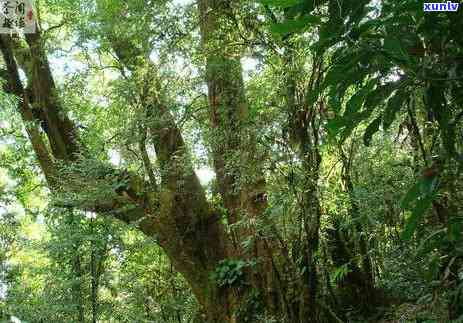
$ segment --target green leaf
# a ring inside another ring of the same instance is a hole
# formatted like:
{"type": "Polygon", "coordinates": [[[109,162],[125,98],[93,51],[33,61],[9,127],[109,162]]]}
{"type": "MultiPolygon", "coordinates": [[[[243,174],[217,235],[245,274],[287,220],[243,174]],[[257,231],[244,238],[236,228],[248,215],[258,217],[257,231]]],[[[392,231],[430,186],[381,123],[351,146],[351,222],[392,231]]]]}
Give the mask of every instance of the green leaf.
{"type": "Polygon", "coordinates": [[[429,110],[432,114],[438,123],[441,130],[441,136],[445,147],[447,151],[450,155],[455,155],[455,130],[454,125],[450,121],[450,112],[449,108],[446,103],[444,87],[442,85],[434,83],[430,85],[426,92],[426,102],[429,110]]]}
{"type": "Polygon", "coordinates": [[[289,18],[293,18],[299,15],[312,12],[314,8],[314,5],[313,1],[303,1],[290,7],[288,9],[285,13],[285,16],[289,18]]]}
{"type": "MultiPolygon", "coordinates": [[[[322,53],[326,50],[334,45],[341,40],[341,33],[337,25],[330,23],[325,23],[327,24],[322,24],[320,30],[318,34],[319,40],[313,44],[312,49],[318,53],[322,53]]],[[[332,57],[337,57],[336,55],[332,57]]]]}
{"type": "Polygon", "coordinates": [[[286,8],[294,6],[300,4],[304,2],[304,0],[260,0],[259,2],[263,4],[263,5],[267,5],[275,7],[286,8]]]}
{"type": "Polygon", "coordinates": [[[349,100],[346,105],[346,110],[343,116],[347,116],[352,114],[358,112],[361,108],[365,99],[366,93],[365,88],[360,89],[362,90],[356,92],[349,100]]]}
{"type": "Polygon", "coordinates": [[[365,146],[369,146],[371,142],[373,135],[378,131],[382,120],[382,116],[380,116],[370,123],[366,130],[364,134],[363,139],[365,146]]]}
{"type": "Polygon", "coordinates": [[[365,100],[367,94],[371,91],[374,86],[374,81],[370,81],[367,85],[355,93],[346,104],[346,110],[344,114],[346,116],[356,112],[360,110],[365,100]]]}
{"type": "Polygon", "coordinates": [[[355,52],[343,53],[343,51],[337,51],[336,63],[332,65],[328,71],[320,88],[321,91],[329,87],[335,87],[339,88],[341,85],[344,89],[343,93],[338,93],[338,96],[342,96],[349,85],[358,83],[359,85],[363,79],[363,75],[356,68],[358,63],[362,56],[355,52]]]}
{"type": "Polygon", "coordinates": [[[421,194],[421,183],[420,181],[416,183],[409,189],[409,190],[403,199],[400,206],[402,210],[405,210],[409,208],[410,204],[414,201],[418,199],[421,194]]]}
{"type": "Polygon", "coordinates": [[[463,230],[463,224],[460,219],[455,221],[449,224],[448,229],[449,240],[452,241],[457,241],[461,240],[463,230]]]}
{"type": "Polygon", "coordinates": [[[426,178],[421,179],[415,184],[409,190],[404,198],[401,203],[401,207],[403,210],[410,209],[411,204],[419,199],[434,195],[436,191],[437,187],[437,178],[426,178]]]}
{"type": "Polygon", "coordinates": [[[391,38],[385,38],[384,41],[384,49],[388,52],[395,55],[400,56],[402,53],[402,48],[400,42],[397,38],[393,37],[389,37],[391,38]]]}
{"type": "Polygon", "coordinates": [[[413,235],[420,220],[428,209],[430,208],[437,195],[437,177],[433,178],[428,178],[426,177],[417,182],[408,192],[403,200],[401,204],[401,209],[410,209],[411,203],[416,202],[411,215],[406,222],[405,227],[402,233],[402,238],[405,240],[409,240],[413,235]]]}
{"type": "Polygon", "coordinates": [[[308,106],[311,106],[316,102],[320,95],[319,90],[320,89],[314,89],[309,92],[306,101],[308,106]]]}
{"type": "Polygon", "coordinates": [[[406,241],[410,240],[414,233],[417,227],[419,222],[425,213],[431,206],[434,199],[433,196],[427,196],[427,197],[419,201],[416,206],[412,211],[411,216],[406,220],[405,227],[402,233],[402,239],[406,241]]]}
{"type": "Polygon", "coordinates": [[[323,84],[321,88],[322,90],[328,88],[326,87],[334,86],[338,85],[341,80],[345,79],[346,75],[346,73],[345,68],[342,67],[338,65],[334,66],[334,67],[330,68],[323,82],[323,84]]]}
{"type": "Polygon", "coordinates": [[[306,28],[313,24],[317,24],[321,22],[321,20],[319,17],[311,15],[306,15],[294,20],[288,20],[282,23],[273,24],[270,28],[270,31],[274,34],[278,34],[283,35],[293,33],[300,32],[306,28]]]}
{"type": "Polygon", "coordinates": [[[384,50],[394,58],[398,59],[400,61],[408,63],[410,62],[410,59],[408,55],[404,50],[401,45],[400,41],[396,38],[395,37],[392,37],[384,39],[384,50]]]}
{"type": "Polygon", "coordinates": [[[344,121],[346,125],[344,129],[342,131],[340,135],[340,143],[342,143],[351,135],[353,131],[361,122],[367,118],[368,118],[369,114],[365,112],[361,112],[359,113],[355,113],[351,115],[347,118],[343,118],[345,119],[344,121]]]}
{"type": "Polygon", "coordinates": [[[395,119],[397,113],[401,108],[407,96],[404,91],[398,90],[394,96],[388,101],[384,114],[383,121],[383,129],[385,130],[389,129],[395,119]]]}
{"type": "Polygon", "coordinates": [[[359,39],[362,35],[369,32],[377,27],[379,27],[382,25],[380,21],[376,20],[371,20],[364,23],[353,29],[350,35],[350,37],[354,39],[355,40],[359,39]]]}
{"type": "Polygon", "coordinates": [[[439,244],[443,242],[441,241],[447,230],[446,228],[435,231],[435,232],[432,233],[422,241],[417,249],[417,255],[424,255],[434,249],[439,244]]]}
{"type": "Polygon", "coordinates": [[[330,120],[329,120],[326,127],[329,134],[333,137],[337,136],[346,125],[345,119],[341,117],[336,117],[330,120]]]}
{"type": "MultiPolygon", "coordinates": [[[[397,85],[397,83],[392,82],[382,85],[378,86],[377,88],[368,94],[365,100],[364,106],[365,110],[371,112],[376,108],[382,104],[384,100],[386,100],[395,89],[397,85]]],[[[377,84],[381,81],[377,80],[377,84]]]]}
{"type": "Polygon", "coordinates": [[[345,127],[341,133],[339,142],[342,144],[342,142],[343,144],[352,133],[355,128],[356,128],[357,124],[354,122],[352,122],[345,127]]]}
{"type": "Polygon", "coordinates": [[[344,90],[339,91],[339,89],[335,87],[331,87],[328,92],[328,106],[334,111],[336,116],[340,116],[341,110],[342,109],[341,98],[339,95],[339,92],[343,92],[344,90]]]}

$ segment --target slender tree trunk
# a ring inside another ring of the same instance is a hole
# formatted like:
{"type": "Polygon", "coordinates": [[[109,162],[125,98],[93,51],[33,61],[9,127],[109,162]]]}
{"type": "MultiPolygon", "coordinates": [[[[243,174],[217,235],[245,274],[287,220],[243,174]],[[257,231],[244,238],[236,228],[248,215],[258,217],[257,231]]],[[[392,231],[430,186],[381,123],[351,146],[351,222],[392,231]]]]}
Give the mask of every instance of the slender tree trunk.
{"type": "MultiPolygon", "coordinates": [[[[73,301],[77,308],[77,315],[76,322],[84,323],[85,319],[84,300],[82,290],[83,274],[82,269],[81,262],[80,241],[75,241],[74,250],[71,267],[72,273],[75,278],[72,284],[72,291],[73,301]]],[[[69,209],[69,216],[68,220],[71,227],[77,227],[78,224],[76,220],[76,217],[72,209],[69,209]]]]}
{"type": "MultiPolygon", "coordinates": [[[[360,216],[360,210],[355,197],[354,186],[351,176],[351,171],[354,152],[352,148],[348,156],[344,152],[341,146],[339,149],[342,163],[342,172],[341,176],[343,191],[347,194],[349,201],[349,214],[354,223],[354,231],[353,238],[358,240],[358,250],[361,257],[361,268],[357,265],[353,256],[355,253],[355,248],[349,248],[346,239],[334,239],[339,243],[344,244],[338,248],[347,250],[339,259],[344,258],[345,264],[348,264],[352,270],[352,277],[346,277],[345,283],[351,286],[354,291],[357,290],[352,301],[356,302],[359,299],[363,300],[363,305],[366,310],[375,304],[376,294],[374,286],[374,275],[371,258],[368,252],[368,244],[365,237],[367,235],[362,226],[360,216]]],[[[339,231],[340,228],[338,224],[335,228],[339,231]]],[[[340,237],[340,231],[336,235],[340,237]]]]}
{"type": "Polygon", "coordinates": [[[93,218],[90,220],[91,232],[91,242],[90,246],[91,250],[91,257],[90,261],[91,273],[91,293],[92,315],[92,323],[96,323],[98,318],[98,294],[99,276],[97,270],[97,248],[95,240],[94,231],[94,223],[93,218]]]}
{"type": "MultiPolygon", "coordinates": [[[[82,278],[81,260],[79,255],[78,253],[75,257],[74,266],[74,271],[76,274],[77,282],[77,286],[74,287],[74,292],[75,298],[77,302],[78,312],[78,322],[84,323],[85,322],[84,317],[84,310],[82,292],[81,286],[82,278]]],[[[77,248],[76,252],[79,252],[77,248]]]]}
{"type": "Polygon", "coordinates": [[[75,249],[75,254],[73,264],[73,269],[76,279],[73,283],[73,292],[74,300],[77,306],[77,322],[84,323],[84,308],[83,304],[82,285],[82,276],[81,259],[80,252],[78,246],[75,249]]]}
{"type": "Polygon", "coordinates": [[[304,273],[301,291],[302,295],[301,301],[298,307],[300,322],[320,322],[320,313],[318,300],[319,286],[317,253],[319,249],[321,210],[318,183],[322,159],[319,149],[320,142],[319,131],[321,116],[319,112],[319,102],[315,102],[309,107],[306,102],[306,96],[319,81],[323,75],[320,74],[322,59],[317,59],[313,65],[309,85],[304,89],[305,93],[299,93],[298,86],[298,74],[302,69],[296,61],[294,54],[294,48],[288,43],[286,56],[284,61],[288,71],[285,76],[286,94],[288,113],[289,142],[291,142],[296,155],[301,161],[303,192],[299,204],[304,235],[304,239],[301,244],[303,259],[301,271],[304,273]]]}

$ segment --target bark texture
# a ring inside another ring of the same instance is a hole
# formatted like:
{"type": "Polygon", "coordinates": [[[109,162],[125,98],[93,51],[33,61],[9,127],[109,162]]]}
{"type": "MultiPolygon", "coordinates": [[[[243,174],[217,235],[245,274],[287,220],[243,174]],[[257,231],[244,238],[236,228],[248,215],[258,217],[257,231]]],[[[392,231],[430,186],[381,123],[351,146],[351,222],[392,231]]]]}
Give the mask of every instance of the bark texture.
{"type": "MultiPolygon", "coordinates": [[[[240,51],[232,46],[234,34],[229,19],[234,14],[230,1],[198,0],[205,57],[206,74],[209,96],[210,122],[212,131],[219,134],[221,142],[212,144],[213,159],[221,196],[226,212],[225,216],[215,209],[208,200],[195,172],[184,140],[160,88],[157,68],[149,59],[150,53],[136,47],[129,38],[107,32],[106,39],[123,69],[130,71],[131,77],[141,84],[134,94],[139,100],[134,105],[144,117],[139,127],[139,146],[144,167],[148,175],[148,182],[136,174],[104,165],[104,175],[93,177],[74,171],[82,165],[97,162],[80,141],[77,128],[61,102],[48,61],[40,31],[27,35],[23,41],[5,34],[0,36],[0,47],[6,66],[6,89],[21,99],[18,108],[24,122],[36,156],[53,194],[77,193],[77,195],[90,196],[97,184],[109,186],[115,180],[125,183],[120,188],[111,190],[105,197],[79,201],[65,200],[65,207],[76,207],[111,216],[127,223],[136,223],[147,236],[155,237],[175,267],[187,280],[204,311],[199,320],[210,322],[237,322],[245,320],[238,312],[248,299],[260,303],[269,314],[279,315],[282,308],[287,308],[286,295],[278,291],[287,289],[277,267],[280,250],[273,238],[264,237],[253,223],[265,220],[264,214],[267,204],[263,170],[252,171],[257,165],[256,145],[248,114],[240,60],[240,51]],[[257,260],[256,267],[247,266],[238,285],[220,287],[210,276],[225,259],[257,260]],[[156,155],[156,167],[147,153],[148,147],[154,148],[156,155]],[[254,240],[251,248],[243,248],[243,242],[250,237],[254,240]],[[153,167],[160,168],[160,182],[154,177],[153,167]],[[27,81],[23,83],[20,78],[20,70],[24,71],[27,81]]],[[[96,298],[97,284],[95,280],[93,294],[96,298]]]]}
{"type": "MultiPolygon", "coordinates": [[[[166,108],[156,97],[148,97],[144,108],[157,119],[149,125],[150,141],[156,150],[158,162],[165,170],[159,189],[153,191],[151,183],[146,183],[135,174],[124,172],[114,169],[108,169],[109,179],[119,176],[128,183],[123,189],[113,192],[111,200],[88,201],[83,208],[90,210],[111,215],[127,223],[137,223],[142,231],[149,236],[156,236],[177,270],[183,274],[192,287],[193,291],[212,321],[228,321],[222,309],[227,308],[226,302],[209,276],[220,260],[225,259],[224,244],[223,240],[227,238],[223,231],[218,215],[209,205],[198,179],[186,157],[186,149],[180,132],[166,108]]],[[[58,193],[68,190],[84,192],[90,189],[94,179],[81,178],[81,182],[89,182],[89,187],[72,187],[60,174],[59,164],[72,165],[92,158],[79,143],[78,134],[75,126],[69,118],[59,99],[39,32],[27,37],[27,48],[20,47],[9,35],[1,35],[0,47],[7,69],[7,84],[9,91],[21,99],[18,109],[24,121],[31,142],[39,163],[53,192],[58,193]],[[27,82],[32,88],[31,93],[27,93],[19,77],[19,61],[27,66],[27,82]],[[40,109],[40,114],[34,113],[34,109],[40,109]],[[46,128],[42,125],[46,121],[46,128]]],[[[135,69],[135,64],[128,67],[135,69]]]]}

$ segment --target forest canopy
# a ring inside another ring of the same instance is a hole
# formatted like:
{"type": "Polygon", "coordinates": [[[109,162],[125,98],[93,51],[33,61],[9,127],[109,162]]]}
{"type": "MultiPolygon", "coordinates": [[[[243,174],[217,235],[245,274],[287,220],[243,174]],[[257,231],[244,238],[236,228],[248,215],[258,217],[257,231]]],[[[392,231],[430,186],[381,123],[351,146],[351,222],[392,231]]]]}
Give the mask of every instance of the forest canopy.
{"type": "Polygon", "coordinates": [[[426,11],[435,7],[416,0],[86,0],[38,0],[26,15],[34,30],[0,31],[0,322],[101,322],[222,323],[271,322],[293,323],[372,322],[463,322],[463,10],[426,11]]]}

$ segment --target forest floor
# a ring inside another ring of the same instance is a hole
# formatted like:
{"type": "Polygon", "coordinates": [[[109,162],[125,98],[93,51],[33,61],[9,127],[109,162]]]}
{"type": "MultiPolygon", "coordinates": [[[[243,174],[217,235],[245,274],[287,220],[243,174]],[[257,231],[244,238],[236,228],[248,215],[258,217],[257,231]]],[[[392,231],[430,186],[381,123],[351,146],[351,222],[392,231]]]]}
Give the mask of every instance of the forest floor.
{"type": "Polygon", "coordinates": [[[380,320],[374,319],[369,322],[382,323],[448,323],[449,321],[445,318],[447,315],[445,306],[443,306],[439,302],[435,302],[430,304],[402,303],[404,304],[395,305],[389,309],[388,308],[380,320]]]}

